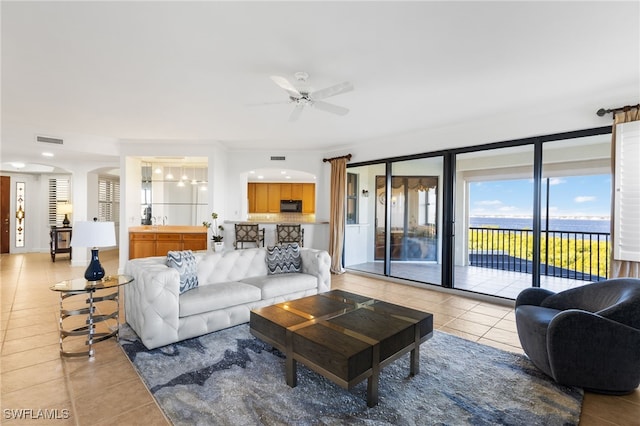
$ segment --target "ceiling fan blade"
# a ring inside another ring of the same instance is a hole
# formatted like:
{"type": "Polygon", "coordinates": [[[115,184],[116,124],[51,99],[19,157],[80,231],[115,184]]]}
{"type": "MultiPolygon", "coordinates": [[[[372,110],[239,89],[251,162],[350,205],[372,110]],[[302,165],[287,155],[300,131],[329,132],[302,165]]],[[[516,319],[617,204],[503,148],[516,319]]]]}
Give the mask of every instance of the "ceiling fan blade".
{"type": "Polygon", "coordinates": [[[304,105],[302,104],[297,104],[292,112],[289,117],[289,121],[292,122],[297,121],[301,114],[304,107],[304,105]]]}
{"type": "Polygon", "coordinates": [[[313,101],[312,106],[323,111],[339,115],[346,115],[349,111],[349,109],[339,106],[322,101],[313,101]]]}
{"type": "Polygon", "coordinates": [[[354,88],[351,82],[344,82],[324,89],[322,89],[314,92],[309,95],[310,98],[314,100],[319,100],[323,99],[353,90],[354,88]]]}
{"type": "Polygon", "coordinates": [[[287,92],[291,96],[296,99],[302,97],[301,93],[285,78],[280,76],[271,76],[270,78],[279,86],[287,92]]]}

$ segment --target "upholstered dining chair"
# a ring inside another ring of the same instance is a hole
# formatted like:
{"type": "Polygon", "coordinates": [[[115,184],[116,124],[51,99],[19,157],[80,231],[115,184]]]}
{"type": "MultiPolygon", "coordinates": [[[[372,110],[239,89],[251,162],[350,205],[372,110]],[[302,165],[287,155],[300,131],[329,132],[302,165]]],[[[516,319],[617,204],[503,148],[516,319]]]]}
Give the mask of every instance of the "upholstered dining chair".
{"type": "Polygon", "coordinates": [[[276,224],[276,238],[278,244],[289,243],[298,243],[302,247],[304,244],[304,229],[302,229],[300,224],[276,224]]]}
{"type": "Polygon", "coordinates": [[[515,305],[516,326],[522,347],[535,366],[560,384],[581,387],[592,392],[619,395],[633,392],[640,383],[640,279],[626,278],[616,278],[594,283],[556,293],[542,288],[527,288],[518,295],[515,305]]]}
{"type": "Polygon", "coordinates": [[[258,224],[242,223],[240,224],[235,224],[235,240],[234,245],[235,249],[244,248],[244,243],[254,243],[258,248],[261,242],[264,248],[264,235],[265,231],[264,228],[260,229],[258,224]]]}

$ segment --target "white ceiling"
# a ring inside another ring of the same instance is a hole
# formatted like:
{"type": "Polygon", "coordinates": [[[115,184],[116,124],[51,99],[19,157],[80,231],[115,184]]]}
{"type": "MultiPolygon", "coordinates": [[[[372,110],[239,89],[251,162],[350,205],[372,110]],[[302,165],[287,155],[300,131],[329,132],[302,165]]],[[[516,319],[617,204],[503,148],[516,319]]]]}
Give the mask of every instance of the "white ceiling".
{"type": "MultiPolygon", "coordinates": [[[[2,161],[58,161],[75,153],[59,149],[54,160],[41,159],[43,148],[32,142],[33,135],[89,135],[109,139],[218,141],[234,149],[292,149],[328,151],[382,137],[497,116],[512,110],[541,111],[568,99],[583,103],[593,116],[599,107],[616,107],[608,102],[636,103],[640,97],[640,2],[283,2],[91,2],[2,2],[2,161]],[[337,116],[313,108],[305,110],[298,122],[288,122],[292,104],[256,104],[287,101],[287,94],[268,77],[279,74],[293,82],[296,71],[307,71],[311,91],[349,80],[356,89],[326,100],[351,110],[347,116],[337,116]],[[11,128],[28,129],[29,140],[21,140],[11,128]]],[[[86,145],[76,150],[86,159],[94,148],[86,145]]]]}

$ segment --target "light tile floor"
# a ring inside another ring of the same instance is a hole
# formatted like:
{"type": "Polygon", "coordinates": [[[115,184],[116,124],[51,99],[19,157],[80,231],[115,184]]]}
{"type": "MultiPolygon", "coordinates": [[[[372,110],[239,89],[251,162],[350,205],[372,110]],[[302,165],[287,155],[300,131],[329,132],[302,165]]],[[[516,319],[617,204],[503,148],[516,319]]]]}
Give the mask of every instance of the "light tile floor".
{"type": "MultiPolygon", "coordinates": [[[[0,255],[0,326],[1,350],[0,373],[2,424],[13,425],[31,424],[80,425],[142,424],[159,425],[169,423],[114,339],[96,344],[95,358],[60,358],[58,341],[59,295],[49,290],[50,285],[60,280],[81,277],[85,268],[74,267],[62,256],[53,264],[48,254],[34,253],[29,255],[0,255]],[[54,415],[59,419],[12,419],[14,413],[27,413],[31,410],[32,415],[54,415]]],[[[516,352],[521,352],[511,306],[474,299],[465,295],[451,294],[354,274],[332,276],[332,287],[362,294],[434,313],[435,328],[481,343],[516,352]]],[[[640,390],[621,398],[586,393],[580,425],[638,425],[640,417],[640,390]]],[[[108,274],[116,273],[118,261],[116,250],[101,252],[100,258],[108,274]]]]}
{"type": "MultiPolygon", "coordinates": [[[[454,272],[454,288],[509,299],[515,299],[522,290],[532,286],[532,275],[528,273],[510,271],[474,266],[456,266],[454,272]]],[[[403,262],[393,261],[391,265],[391,271],[390,276],[413,281],[420,283],[441,284],[441,265],[433,262],[403,262]]],[[[557,292],[587,284],[589,281],[571,279],[567,278],[541,275],[540,280],[541,287],[557,292]]],[[[376,261],[347,266],[347,270],[383,275],[384,262],[376,261]]]]}

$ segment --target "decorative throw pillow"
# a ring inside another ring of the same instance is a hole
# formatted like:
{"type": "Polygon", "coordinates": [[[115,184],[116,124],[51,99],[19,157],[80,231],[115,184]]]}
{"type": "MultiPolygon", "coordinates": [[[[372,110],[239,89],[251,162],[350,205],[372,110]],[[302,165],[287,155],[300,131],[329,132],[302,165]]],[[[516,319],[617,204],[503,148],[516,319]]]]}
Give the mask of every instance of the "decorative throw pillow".
{"type": "Polygon", "coordinates": [[[301,264],[300,249],[298,243],[291,243],[291,244],[272,246],[274,247],[267,247],[267,253],[266,258],[268,274],[293,273],[301,271],[301,264]]]}
{"type": "Polygon", "coordinates": [[[167,254],[167,266],[171,267],[178,270],[180,278],[180,294],[181,294],[191,289],[198,287],[197,266],[197,261],[191,250],[187,250],[183,251],[169,251],[167,254]]]}

